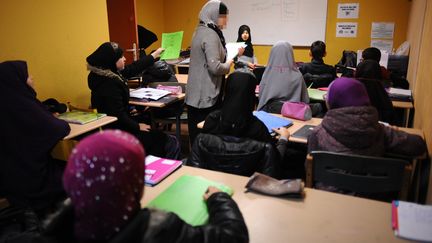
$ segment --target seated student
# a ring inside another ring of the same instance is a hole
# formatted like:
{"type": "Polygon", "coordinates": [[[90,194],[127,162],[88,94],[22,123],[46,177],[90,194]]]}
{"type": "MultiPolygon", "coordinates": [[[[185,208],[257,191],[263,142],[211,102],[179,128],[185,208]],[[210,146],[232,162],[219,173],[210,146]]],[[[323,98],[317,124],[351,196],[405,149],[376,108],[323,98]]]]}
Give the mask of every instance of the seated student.
{"type": "Polygon", "coordinates": [[[246,67],[250,69],[254,69],[255,68],[256,58],[254,54],[253,43],[252,45],[251,38],[251,34],[250,27],[246,25],[241,25],[239,28],[237,42],[245,42],[246,46],[242,55],[238,57],[238,61],[235,64],[235,68],[239,68],[246,67]]]}
{"type": "Polygon", "coordinates": [[[268,63],[263,75],[260,85],[259,101],[257,109],[272,113],[280,113],[284,101],[302,102],[309,103],[309,98],[307,88],[302,75],[295,63],[292,46],[287,41],[279,41],[272,47],[268,63]]]}
{"type": "MultiPolygon", "coordinates": [[[[378,48],[374,47],[370,47],[365,49],[364,49],[362,53],[362,61],[369,60],[373,60],[379,63],[381,58],[381,52],[378,48]]],[[[390,73],[384,66],[380,66],[381,78],[387,80],[391,79],[390,78],[390,73]]]]}
{"type": "Polygon", "coordinates": [[[41,217],[66,196],[62,186],[61,179],[65,164],[64,161],[59,161],[52,158],[50,153],[54,146],[71,131],[67,122],[56,118],[36,97],[32,78],[28,73],[26,61],[7,61],[0,63],[0,103],[1,111],[4,116],[0,121],[2,129],[1,135],[0,190],[0,197],[6,198],[12,206],[21,207],[30,207],[41,217]]]}
{"type": "Polygon", "coordinates": [[[320,41],[314,41],[311,46],[309,54],[312,58],[311,62],[301,65],[299,69],[303,75],[303,77],[308,88],[311,85],[312,88],[326,87],[336,78],[336,69],[332,66],[328,65],[324,63],[323,59],[326,55],[326,46],[324,42],[320,41]]]}
{"type": "Polygon", "coordinates": [[[115,42],[107,42],[103,44],[89,56],[86,58],[90,72],[88,76],[88,85],[91,90],[91,101],[92,107],[97,109],[98,111],[118,118],[117,122],[109,126],[133,133],[144,145],[150,154],[161,157],[172,158],[177,158],[179,155],[179,145],[175,137],[167,135],[159,131],[151,130],[149,125],[135,121],[129,112],[129,90],[126,82],[126,78],[134,76],[153,64],[155,60],[163,50],[161,47],[150,55],[141,58],[137,61],[125,66],[126,59],[123,55],[123,51],[115,42]]]}
{"type": "Polygon", "coordinates": [[[241,213],[234,200],[227,194],[214,187],[209,187],[203,198],[209,209],[209,223],[194,227],[186,223],[175,214],[156,209],[141,208],[140,202],[144,192],[145,151],[140,143],[133,135],[117,130],[106,130],[106,131],[88,136],[77,145],[70,157],[63,179],[65,189],[70,198],[73,209],[69,215],[65,214],[57,220],[58,224],[53,220],[50,226],[51,230],[47,231],[44,236],[51,242],[210,242],[248,242],[248,231],[241,213]]]}
{"type": "Polygon", "coordinates": [[[387,93],[383,85],[379,63],[373,60],[364,60],[358,64],[355,75],[356,79],[360,81],[365,85],[368,95],[370,98],[371,105],[377,109],[380,121],[386,122],[392,124],[395,122],[395,117],[392,102],[387,93]]]}
{"type": "Polygon", "coordinates": [[[347,78],[338,78],[330,84],[327,96],[327,101],[328,111],[323,119],[321,124],[314,129],[308,140],[308,151],[327,151],[372,156],[383,156],[386,152],[391,153],[412,156],[416,156],[421,155],[426,152],[426,146],[424,141],[420,136],[408,134],[393,127],[383,125],[379,123],[378,114],[376,108],[371,105],[368,94],[364,85],[355,79],[347,78]]]}

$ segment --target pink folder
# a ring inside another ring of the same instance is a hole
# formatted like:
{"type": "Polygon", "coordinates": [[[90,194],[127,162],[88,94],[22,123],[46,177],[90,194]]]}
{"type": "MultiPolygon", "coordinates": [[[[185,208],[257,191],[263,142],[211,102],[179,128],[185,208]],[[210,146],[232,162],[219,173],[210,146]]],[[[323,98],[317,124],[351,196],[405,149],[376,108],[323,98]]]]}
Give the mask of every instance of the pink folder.
{"type": "Polygon", "coordinates": [[[150,155],[146,157],[145,162],[145,183],[152,186],[157,184],[177,169],[182,165],[182,162],[178,160],[174,160],[162,158],[150,155]]]}

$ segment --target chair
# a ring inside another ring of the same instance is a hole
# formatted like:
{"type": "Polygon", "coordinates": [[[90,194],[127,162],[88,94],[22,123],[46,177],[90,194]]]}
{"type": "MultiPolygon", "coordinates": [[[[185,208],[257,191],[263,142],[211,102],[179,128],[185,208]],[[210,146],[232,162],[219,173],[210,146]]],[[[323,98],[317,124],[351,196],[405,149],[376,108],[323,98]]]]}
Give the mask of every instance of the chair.
{"type": "MultiPolygon", "coordinates": [[[[172,104],[167,107],[165,107],[156,111],[151,110],[152,127],[157,127],[159,124],[163,126],[169,126],[175,123],[176,127],[176,136],[178,141],[180,142],[181,123],[187,123],[188,119],[187,116],[187,112],[185,111],[185,107],[184,102],[180,103],[176,103],[172,104]],[[169,114],[163,114],[167,112],[169,114]]],[[[149,83],[148,88],[155,88],[159,85],[170,86],[178,86],[182,87],[182,93],[186,92],[187,85],[185,83],[171,82],[152,82],[154,83],[149,83]]]]}
{"type": "Polygon", "coordinates": [[[275,167],[279,161],[279,155],[275,148],[271,143],[267,143],[245,138],[240,138],[231,136],[207,134],[201,133],[195,139],[190,156],[185,164],[192,166],[234,174],[246,176],[250,176],[256,171],[273,177],[275,172],[276,172],[275,167]]]}
{"type": "Polygon", "coordinates": [[[357,155],[336,153],[335,152],[313,151],[307,156],[306,163],[306,187],[314,187],[319,183],[328,187],[333,187],[337,189],[336,191],[349,194],[352,193],[358,196],[386,201],[390,201],[398,196],[401,199],[406,199],[407,197],[412,167],[408,161],[398,159],[357,155]]]}

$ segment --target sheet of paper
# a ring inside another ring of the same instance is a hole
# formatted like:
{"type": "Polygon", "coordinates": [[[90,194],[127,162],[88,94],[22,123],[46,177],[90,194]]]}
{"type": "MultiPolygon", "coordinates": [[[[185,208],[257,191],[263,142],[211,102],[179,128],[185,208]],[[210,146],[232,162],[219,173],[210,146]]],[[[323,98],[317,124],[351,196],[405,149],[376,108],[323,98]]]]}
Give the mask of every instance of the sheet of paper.
{"type": "Polygon", "coordinates": [[[177,31],[179,32],[167,33],[163,33],[162,36],[162,46],[165,50],[161,55],[161,60],[168,59],[175,59],[179,57],[182,43],[183,35],[183,31],[177,31]]]}
{"type": "Polygon", "coordinates": [[[370,47],[375,47],[381,50],[382,51],[386,51],[387,53],[391,53],[393,48],[393,40],[385,40],[377,39],[373,39],[372,38],[370,47]]]}
{"type": "Polygon", "coordinates": [[[340,19],[345,19],[350,18],[357,19],[359,14],[359,3],[339,3],[338,5],[338,9],[337,18],[340,19]]]}
{"type": "Polygon", "coordinates": [[[432,241],[432,206],[428,205],[421,205],[413,203],[398,201],[397,212],[398,222],[398,226],[397,235],[398,235],[404,238],[417,240],[422,241],[432,241]]]}
{"type": "Polygon", "coordinates": [[[394,23],[392,22],[374,22],[372,23],[371,32],[371,38],[372,38],[393,39],[394,33],[394,23]]]}
{"type": "Polygon", "coordinates": [[[238,55],[238,52],[239,48],[243,47],[244,49],[247,45],[246,46],[245,42],[231,42],[226,44],[227,54],[227,60],[233,59],[234,57],[238,55]]]}
{"type": "Polygon", "coordinates": [[[159,89],[149,88],[139,88],[141,89],[137,89],[130,92],[130,97],[142,99],[146,99],[157,100],[171,93],[170,91],[163,90],[159,89]]]}
{"type": "Polygon", "coordinates": [[[336,24],[336,37],[342,37],[353,38],[357,37],[357,28],[358,24],[355,22],[339,22],[337,23],[336,24]]]}

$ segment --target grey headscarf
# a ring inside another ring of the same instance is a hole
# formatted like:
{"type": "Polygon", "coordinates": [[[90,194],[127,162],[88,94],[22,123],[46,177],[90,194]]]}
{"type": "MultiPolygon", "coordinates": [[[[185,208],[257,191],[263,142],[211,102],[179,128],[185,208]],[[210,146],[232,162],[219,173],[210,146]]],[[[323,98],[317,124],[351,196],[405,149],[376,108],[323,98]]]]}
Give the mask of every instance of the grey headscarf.
{"type": "Polygon", "coordinates": [[[213,24],[217,26],[219,15],[219,8],[221,1],[217,0],[210,0],[203,6],[199,14],[199,20],[205,23],[205,24],[209,24],[209,23],[213,24]]]}
{"type": "Polygon", "coordinates": [[[292,46],[287,41],[278,41],[271,49],[269,60],[260,84],[260,88],[259,103],[257,109],[259,110],[263,108],[269,101],[274,100],[301,102],[309,103],[309,98],[306,85],[304,81],[301,73],[298,69],[295,63],[292,46]]]}

